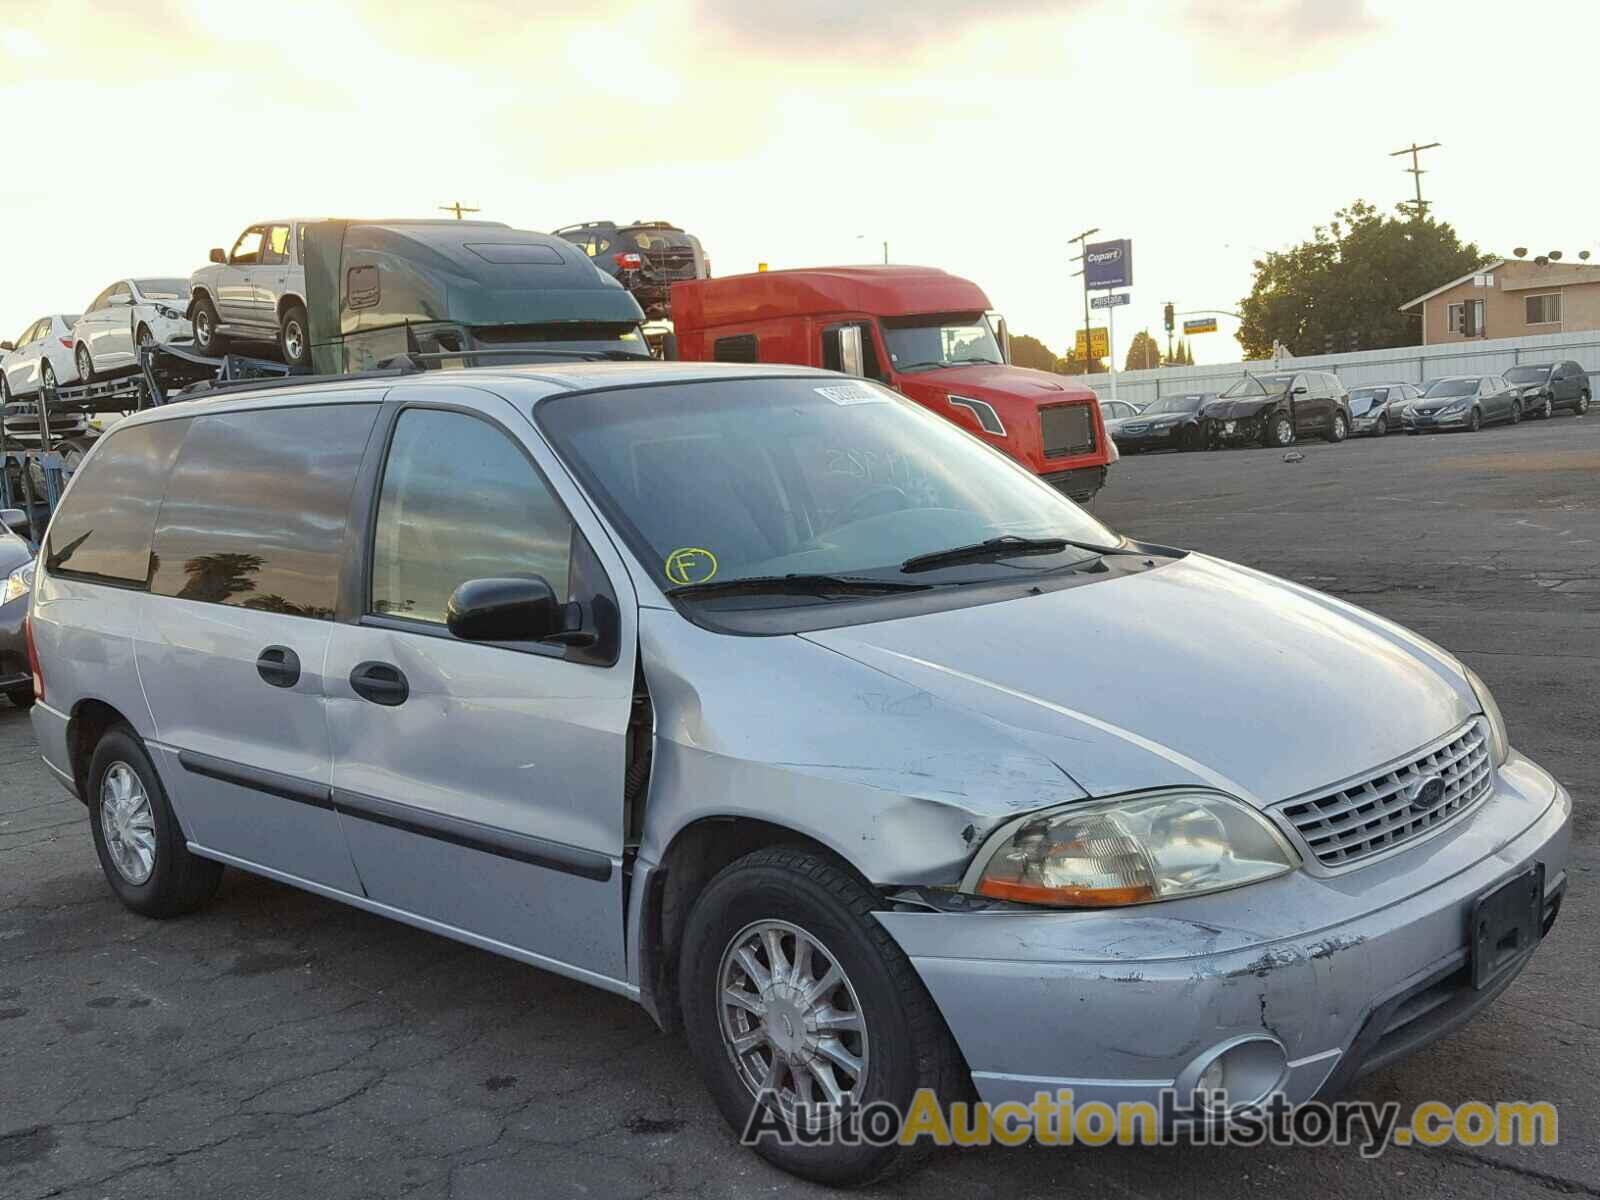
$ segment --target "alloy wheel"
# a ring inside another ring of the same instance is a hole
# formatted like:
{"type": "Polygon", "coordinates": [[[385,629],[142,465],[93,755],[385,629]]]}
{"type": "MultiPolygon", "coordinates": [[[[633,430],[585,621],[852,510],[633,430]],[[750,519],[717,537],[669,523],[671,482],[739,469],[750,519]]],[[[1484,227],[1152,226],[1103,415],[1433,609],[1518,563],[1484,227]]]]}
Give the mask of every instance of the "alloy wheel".
{"type": "Polygon", "coordinates": [[[1553,405],[1551,400],[1548,396],[1544,399],[1541,411],[1541,418],[1547,420],[1551,418],[1553,414],[1553,405]]]}
{"type": "Polygon", "coordinates": [[[76,363],[80,381],[88,382],[92,374],[92,361],[86,346],[80,343],[76,355],[76,363]]]}
{"type": "Polygon", "coordinates": [[[154,869],[156,850],[156,836],[153,809],[142,781],[132,767],[118,760],[110,765],[103,776],[100,797],[100,820],[106,846],[119,873],[130,885],[139,886],[148,881],[154,869]]]}
{"type": "Polygon", "coordinates": [[[286,357],[295,363],[300,361],[304,347],[304,333],[299,321],[291,320],[285,323],[283,331],[284,347],[286,357]]]}
{"type": "Polygon", "coordinates": [[[202,306],[196,310],[193,317],[192,328],[196,343],[202,349],[209,349],[212,337],[212,331],[209,314],[202,306]]]}
{"type": "Polygon", "coordinates": [[[790,922],[769,919],[748,924],[729,941],[718,970],[718,1023],[724,1046],[752,1097],[771,1097],[789,1120],[815,1128],[835,1122],[846,1099],[861,1102],[870,1065],[866,1022],[854,987],[837,958],[814,936],[790,922]]]}

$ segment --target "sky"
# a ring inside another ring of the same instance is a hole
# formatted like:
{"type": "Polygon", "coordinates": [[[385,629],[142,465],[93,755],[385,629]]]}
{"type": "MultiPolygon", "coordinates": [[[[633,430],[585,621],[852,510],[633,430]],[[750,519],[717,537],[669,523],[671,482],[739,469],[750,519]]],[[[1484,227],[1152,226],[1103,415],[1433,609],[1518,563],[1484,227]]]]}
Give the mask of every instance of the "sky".
{"type": "MultiPolygon", "coordinates": [[[[1083,314],[1070,237],[1089,227],[1134,240],[1132,303],[1116,314],[1119,359],[1137,328],[1161,334],[1162,301],[1183,310],[1236,309],[1260,252],[1292,244],[1357,197],[1388,207],[1411,196],[1412,179],[1388,152],[1417,141],[1444,143],[1425,157],[1424,190],[1437,215],[1488,251],[1600,250],[1592,196],[1597,170],[1579,131],[1594,102],[1588,57],[1600,44],[1600,2],[1568,0],[1015,0],[998,7],[957,0],[792,0],[781,6],[738,0],[411,3],[407,0],[0,0],[0,109],[9,132],[0,177],[0,337],[11,338],[43,313],[79,310],[116,277],[189,274],[248,224],[281,216],[422,217],[457,199],[515,227],[545,230],[587,219],[667,219],[699,235],[718,273],[879,260],[938,266],[978,282],[1011,326],[1064,353],[1083,314]]],[[[1198,362],[1236,361],[1235,322],[1222,317],[1220,332],[1192,339],[1198,362]]]]}

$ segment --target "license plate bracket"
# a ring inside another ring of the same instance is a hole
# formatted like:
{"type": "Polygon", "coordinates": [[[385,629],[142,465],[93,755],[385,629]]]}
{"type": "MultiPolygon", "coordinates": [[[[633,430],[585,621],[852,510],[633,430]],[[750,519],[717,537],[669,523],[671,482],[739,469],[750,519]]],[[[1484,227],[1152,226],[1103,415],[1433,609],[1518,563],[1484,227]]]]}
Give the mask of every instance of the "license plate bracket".
{"type": "Polygon", "coordinates": [[[1542,936],[1544,897],[1544,865],[1540,863],[1477,897],[1472,907],[1470,939],[1473,987],[1481,990],[1534,946],[1542,936]]]}

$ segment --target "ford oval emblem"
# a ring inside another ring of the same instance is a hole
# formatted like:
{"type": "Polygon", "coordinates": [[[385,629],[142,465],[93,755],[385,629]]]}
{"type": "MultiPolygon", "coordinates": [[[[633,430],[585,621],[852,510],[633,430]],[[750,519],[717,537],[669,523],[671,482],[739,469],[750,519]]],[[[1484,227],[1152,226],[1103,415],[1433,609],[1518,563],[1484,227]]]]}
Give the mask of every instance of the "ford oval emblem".
{"type": "Polygon", "coordinates": [[[1444,780],[1439,775],[1430,775],[1414,783],[1407,791],[1407,797],[1412,808],[1419,812],[1430,811],[1439,805],[1445,797],[1446,786],[1444,780]]]}

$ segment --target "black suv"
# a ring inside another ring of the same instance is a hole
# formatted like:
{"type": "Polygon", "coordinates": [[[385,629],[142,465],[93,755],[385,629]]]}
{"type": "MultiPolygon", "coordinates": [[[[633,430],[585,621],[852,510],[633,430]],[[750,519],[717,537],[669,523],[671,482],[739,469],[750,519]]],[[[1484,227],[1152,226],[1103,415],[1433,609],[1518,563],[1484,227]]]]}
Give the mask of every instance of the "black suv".
{"type": "Polygon", "coordinates": [[[1300,437],[1319,436],[1335,444],[1344,441],[1352,428],[1349,393],[1337,377],[1328,372],[1302,371],[1245,375],[1204,408],[1208,445],[1248,444],[1283,447],[1300,437]]]}
{"type": "Polygon", "coordinates": [[[618,279],[638,301],[648,318],[670,318],[670,292],[674,282],[711,277],[710,264],[698,238],[667,222],[637,222],[626,226],[607,221],[595,221],[559,228],[552,233],[582,248],[597,268],[618,279]]]}
{"type": "Polygon", "coordinates": [[[1519,365],[1504,371],[1503,378],[1515,388],[1524,414],[1549,418],[1556,409],[1569,408],[1579,415],[1587,413],[1591,399],[1591,387],[1587,371],[1581,364],[1569,359],[1552,363],[1519,365]]]}

